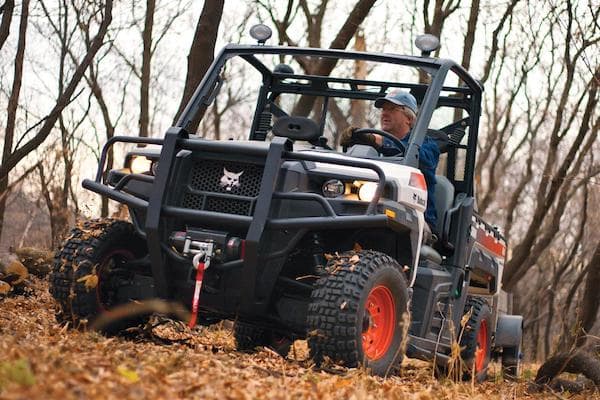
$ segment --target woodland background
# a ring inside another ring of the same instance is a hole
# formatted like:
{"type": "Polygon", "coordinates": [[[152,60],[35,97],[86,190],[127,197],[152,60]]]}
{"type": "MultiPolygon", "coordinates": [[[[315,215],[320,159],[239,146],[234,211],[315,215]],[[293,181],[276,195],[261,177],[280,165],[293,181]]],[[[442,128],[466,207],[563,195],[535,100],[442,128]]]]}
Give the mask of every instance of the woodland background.
{"type": "MultiPolygon", "coordinates": [[[[438,56],[457,59],[485,85],[484,102],[477,161],[477,200],[479,214],[498,225],[510,243],[502,286],[514,294],[515,311],[525,317],[525,356],[529,361],[542,360],[560,349],[595,343],[600,327],[595,325],[600,299],[600,221],[600,169],[598,132],[600,128],[600,5],[597,0],[500,0],[425,0],[407,3],[387,0],[297,0],[197,1],[185,0],[107,1],[83,0],[5,0],[0,7],[0,111],[0,144],[3,150],[0,168],[0,253],[6,258],[10,250],[26,246],[55,249],[76,219],[111,214],[116,207],[81,189],[79,181],[94,174],[102,143],[115,134],[161,137],[182,109],[219,47],[226,42],[253,43],[246,32],[253,23],[264,22],[275,30],[270,43],[415,54],[414,37],[426,31],[442,38],[438,56]]],[[[244,92],[234,93],[201,123],[198,132],[204,137],[227,138],[227,121],[221,112],[245,101],[244,92]]],[[[340,109],[347,124],[353,118],[352,110],[340,109]]]]}

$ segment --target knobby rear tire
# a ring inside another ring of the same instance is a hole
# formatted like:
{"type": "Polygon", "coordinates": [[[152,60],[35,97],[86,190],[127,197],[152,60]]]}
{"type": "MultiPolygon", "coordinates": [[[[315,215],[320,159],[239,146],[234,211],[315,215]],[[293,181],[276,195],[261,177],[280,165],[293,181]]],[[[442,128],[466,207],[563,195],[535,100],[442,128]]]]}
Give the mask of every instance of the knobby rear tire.
{"type": "Polygon", "coordinates": [[[487,379],[487,372],[491,356],[491,340],[492,318],[491,310],[487,302],[483,299],[475,297],[469,297],[466,302],[464,312],[470,313],[470,317],[466,324],[462,335],[461,342],[462,351],[461,356],[465,363],[464,380],[471,379],[473,372],[475,373],[475,380],[480,383],[487,379]]]}

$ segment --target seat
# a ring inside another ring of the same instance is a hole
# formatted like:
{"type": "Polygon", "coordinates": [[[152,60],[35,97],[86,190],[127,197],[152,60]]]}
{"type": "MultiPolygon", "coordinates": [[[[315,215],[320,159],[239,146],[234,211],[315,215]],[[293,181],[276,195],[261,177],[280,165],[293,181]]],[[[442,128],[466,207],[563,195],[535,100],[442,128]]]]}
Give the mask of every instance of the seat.
{"type": "MultiPolygon", "coordinates": [[[[454,200],[454,194],[455,192],[454,187],[450,181],[444,176],[440,175],[436,175],[435,197],[434,202],[438,219],[436,228],[438,232],[442,232],[444,218],[446,211],[452,207],[454,200]]],[[[442,263],[442,257],[438,251],[432,247],[436,243],[427,243],[427,239],[426,242],[421,248],[420,254],[421,256],[421,260],[425,262],[431,262],[438,265],[442,263]]]]}
{"type": "Polygon", "coordinates": [[[444,175],[436,175],[435,196],[434,203],[437,215],[437,232],[441,232],[443,228],[443,222],[446,211],[452,207],[454,200],[455,189],[451,182],[444,175]]]}

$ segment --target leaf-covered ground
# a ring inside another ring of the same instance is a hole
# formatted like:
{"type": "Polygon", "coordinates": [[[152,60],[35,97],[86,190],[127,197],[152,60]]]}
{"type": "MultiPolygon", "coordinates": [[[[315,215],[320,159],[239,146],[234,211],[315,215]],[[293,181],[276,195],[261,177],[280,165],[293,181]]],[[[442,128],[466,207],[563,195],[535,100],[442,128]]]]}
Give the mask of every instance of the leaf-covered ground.
{"type": "Polygon", "coordinates": [[[385,379],[370,377],[361,370],[347,370],[333,367],[326,370],[314,369],[307,357],[306,343],[298,340],[286,360],[270,350],[263,349],[252,355],[236,352],[230,330],[221,327],[197,328],[192,332],[181,328],[173,341],[161,341],[142,334],[127,338],[103,336],[94,332],[82,332],[63,328],[54,321],[54,299],[48,294],[46,281],[32,277],[32,294],[25,296],[12,296],[0,300],[0,399],[41,399],[150,398],[167,399],[186,398],[209,399],[451,399],[591,398],[589,394],[576,396],[550,393],[528,393],[528,385],[534,373],[526,368],[523,380],[517,383],[503,382],[496,367],[492,368],[490,380],[480,385],[435,380],[429,363],[405,359],[400,375],[385,379]]]}

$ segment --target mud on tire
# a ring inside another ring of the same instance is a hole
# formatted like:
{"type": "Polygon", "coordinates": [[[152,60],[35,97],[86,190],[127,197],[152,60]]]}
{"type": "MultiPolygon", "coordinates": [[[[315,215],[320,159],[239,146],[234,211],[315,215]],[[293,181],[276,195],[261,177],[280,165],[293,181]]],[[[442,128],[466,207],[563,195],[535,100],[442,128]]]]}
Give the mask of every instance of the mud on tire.
{"type": "Polygon", "coordinates": [[[397,372],[404,355],[403,347],[408,324],[408,293],[406,280],[398,263],[387,255],[373,251],[362,251],[346,253],[329,261],[327,267],[328,274],[320,278],[316,283],[312,293],[307,316],[308,340],[311,356],[318,365],[326,358],[349,367],[365,366],[372,374],[384,376],[397,372]]]}
{"type": "Polygon", "coordinates": [[[69,236],[55,255],[52,270],[50,274],[50,292],[57,302],[58,310],[56,315],[58,322],[69,322],[76,327],[89,324],[102,312],[118,304],[112,285],[115,269],[124,261],[141,257],[147,253],[145,242],[135,234],[133,225],[125,221],[106,219],[100,219],[81,223],[71,231],[69,236]]]}

